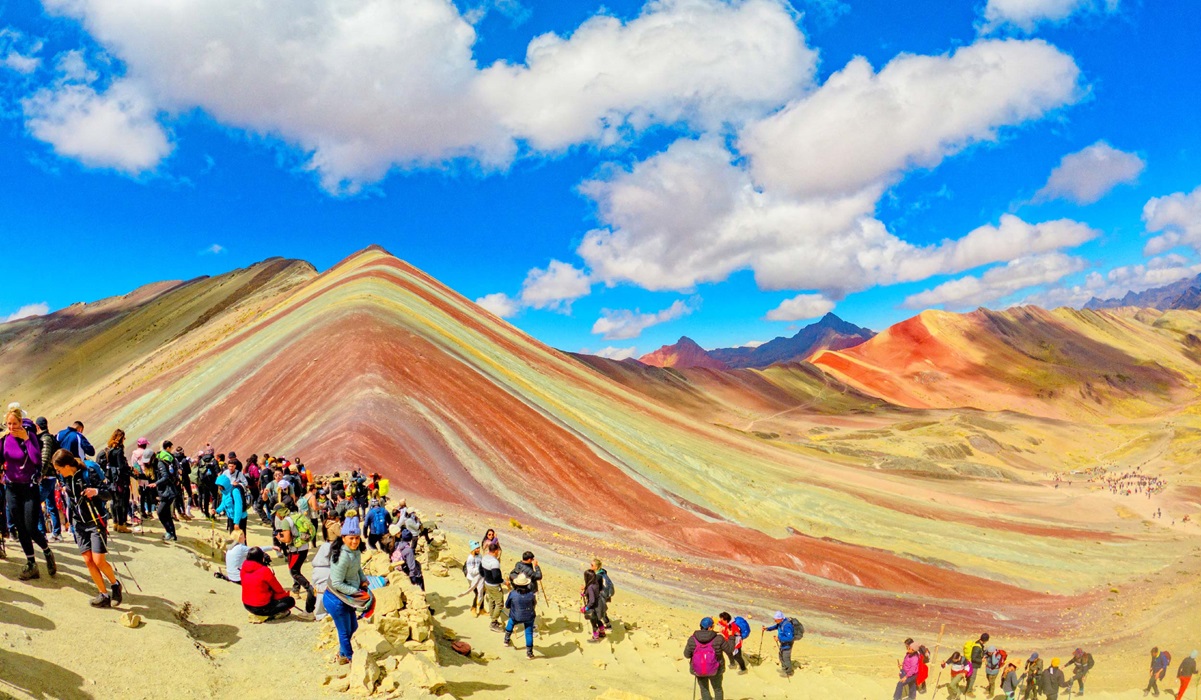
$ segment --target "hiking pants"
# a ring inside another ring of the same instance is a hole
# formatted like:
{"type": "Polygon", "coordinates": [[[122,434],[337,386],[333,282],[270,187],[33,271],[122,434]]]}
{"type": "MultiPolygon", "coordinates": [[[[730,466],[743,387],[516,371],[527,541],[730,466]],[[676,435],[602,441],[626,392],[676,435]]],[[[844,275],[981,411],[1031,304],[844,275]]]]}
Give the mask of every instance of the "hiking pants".
{"type": "Polygon", "coordinates": [[[786,644],[781,644],[779,650],[779,657],[781,668],[786,674],[790,674],[793,672],[791,656],[792,652],[792,643],[788,643],[786,644]]]}
{"type": "MultiPolygon", "coordinates": [[[[55,497],[55,486],[56,480],[52,479],[44,479],[39,485],[39,490],[41,502],[45,504],[46,510],[50,517],[52,529],[52,534],[57,537],[61,535],[61,523],[55,497]]],[[[39,530],[45,531],[44,519],[39,518],[39,530]]]]}
{"type": "Polygon", "coordinates": [[[989,674],[986,672],[986,678],[987,684],[986,689],[986,698],[993,698],[997,679],[999,676],[999,668],[997,673],[989,674]]]}
{"type": "Polygon", "coordinates": [[[128,526],[130,506],[130,490],[127,479],[124,484],[118,483],[114,488],[112,501],[113,511],[113,518],[117,525],[128,526]]]}
{"type": "Polygon", "coordinates": [[[1177,693],[1176,700],[1183,700],[1185,694],[1190,685],[1192,678],[1191,674],[1188,676],[1178,677],[1179,684],[1179,688],[1177,693]]]}
{"type": "Polygon", "coordinates": [[[49,548],[45,534],[39,530],[38,523],[41,518],[41,493],[36,485],[29,484],[9,483],[7,487],[6,504],[10,511],[21,547],[26,557],[31,560],[34,556],[34,543],[44,551],[49,548]]]}
{"type": "Polygon", "coordinates": [[[1152,673],[1148,685],[1144,690],[1144,694],[1150,692],[1159,697],[1160,692],[1158,686],[1159,677],[1157,673],[1152,673]]]}
{"type": "Polygon", "coordinates": [[[894,693],[893,700],[915,700],[917,693],[916,676],[910,676],[898,682],[894,693]]]}
{"type": "Polygon", "coordinates": [[[948,698],[952,700],[963,697],[966,693],[966,687],[967,677],[960,675],[953,675],[947,686],[948,698]]]}
{"type": "Polygon", "coordinates": [[[1022,700],[1035,700],[1040,694],[1040,690],[1037,681],[1031,681],[1028,679],[1025,684],[1022,694],[1022,700]]]}
{"type": "Polygon", "coordinates": [[[737,646],[729,655],[732,663],[738,665],[741,671],[746,671],[746,664],[743,655],[741,646],[737,646]]]}
{"type": "Polygon", "coordinates": [[[722,673],[716,675],[711,677],[695,677],[700,690],[700,694],[701,700],[724,700],[724,694],[722,686],[722,673]]]}
{"type": "Polygon", "coordinates": [[[369,549],[380,549],[379,545],[382,535],[378,535],[373,533],[367,536],[368,546],[369,549]]]}
{"type": "Polygon", "coordinates": [[[535,624],[535,620],[525,621],[515,621],[510,617],[506,623],[505,628],[505,639],[507,643],[514,629],[515,625],[523,625],[526,645],[527,650],[533,650],[533,644],[535,624]]]}
{"type": "Polygon", "coordinates": [[[1088,673],[1087,671],[1075,674],[1069,682],[1069,691],[1074,683],[1078,683],[1079,688],[1078,693],[1083,695],[1084,691],[1084,681],[1088,673]]]}
{"type": "Polygon", "coordinates": [[[979,668],[974,663],[972,666],[972,673],[967,677],[967,681],[965,689],[965,692],[970,694],[974,692],[974,685],[977,678],[980,674],[979,668]]]}
{"type": "Polygon", "coordinates": [[[176,533],[172,510],[176,500],[174,497],[164,499],[160,499],[157,514],[159,520],[168,535],[175,539],[176,533]]]}
{"type": "Polygon", "coordinates": [[[326,611],[333,620],[338,633],[340,653],[345,659],[351,659],[353,654],[351,639],[358,627],[358,623],[355,611],[339,599],[330,589],[323,594],[323,604],[326,611]]]}
{"type": "Polygon", "coordinates": [[[307,594],[304,610],[308,613],[312,613],[316,605],[316,597],[314,587],[302,573],[301,568],[307,558],[308,550],[302,550],[288,555],[288,562],[289,572],[293,581],[293,592],[304,589],[307,594]]]}
{"type": "Polygon", "coordinates": [[[265,606],[255,606],[244,604],[244,606],[250,613],[265,617],[272,617],[276,615],[292,609],[295,605],[295,599],[288,595],[287,597],[273,601],[265,606]]]}
{"type": "Polygon", "coordinates": [[[485,600],[487,608],[487,612],[492,622],[498,623],[504,614],[503,593],[501,586],[497,586],[485,585],[485,600]]]}

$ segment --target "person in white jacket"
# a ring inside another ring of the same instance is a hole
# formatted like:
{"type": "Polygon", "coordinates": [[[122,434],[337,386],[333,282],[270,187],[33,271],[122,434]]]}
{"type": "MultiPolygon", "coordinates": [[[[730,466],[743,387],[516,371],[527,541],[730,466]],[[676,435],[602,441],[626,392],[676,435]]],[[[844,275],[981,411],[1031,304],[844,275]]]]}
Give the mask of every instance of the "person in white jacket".
{"type": "Polygon", "coordinates": [[[469,587],[457,597],[461,597],[468,594],[473,594],[471,610],[477,616],[484,611],[484,582],[480,568],[481,562],[480,543],[476,541],[470,541],[471,551],[464,565],[464,571],[469,587]]]}
{"type": "Polygon", "coordinates": [[[328,587],[330,578],[331,556],[331,542],[325,542],[318,549],[312,563],[311,583],[316,591],[316,606],[314,612],[315,619],[320,620],[327,616],[323,603],[324,593],[328,587]]]}

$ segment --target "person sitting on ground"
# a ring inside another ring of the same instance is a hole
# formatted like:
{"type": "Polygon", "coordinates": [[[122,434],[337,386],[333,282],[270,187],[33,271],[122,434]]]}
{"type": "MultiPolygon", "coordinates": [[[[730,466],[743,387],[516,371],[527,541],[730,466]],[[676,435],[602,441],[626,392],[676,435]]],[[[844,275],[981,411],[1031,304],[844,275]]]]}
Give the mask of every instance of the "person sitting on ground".
{"type": "Polygon", "coordinates": [[[269,620],[287,617],[295,605],[295,600],[282,587],[269,565],[269,560],[262,548],[254,547],[249,549],[241,571],[242,587],[242,601],[245,607],[252,615],[269,620]]]}
{"type": "Polygon", "coordinates": [[[746,665],[742,652],[743,639],[750,634],[749,624],[741,617],[734,618],[727,612],[721,612],[718,618],[719,629],[729,648],[731,662],[739,665],[741,675],[746,673],[746,665]]]}
{"type": "Polygon", "coordinates": [[[87,569],[98,589],[98,595],[90,602],[93,607],[109,607],[122,602],[122,587],[111,564],[106,559],[108,535],[103,517],[105,513],[103,502],[112,496],[110,486],[100,469],[94,462],[89,465],[82,462],[71,452],[60,448],[52,457],[52,464],[62,480],[62,487],[69,497],[71,529],[87,569]],[[106,580],[112,586],[106,587],[106,580]]]}
{"type": "Polygon", "coordinates": [[[1176,700],[1183,700],[1185,694],[1191,683],[1192,677],[1198,674],[1197,660],[1198,654],[1198,650],[1193,650],[1189,656],[1181,661],[1177,671],[1178,687],[1176,696],[1176,700]]]}
{"type": "Polygon", "coordinates": [[[593,570],[589,569],[584,571],[584,590],[582,594],[584,601],[583,612],[587,615],[592,627],[592,641],[597,641],[606,637],[603,621],[606,611],[606,604],[599,578],[593,570]]]}
{"type": "Polygon", "coordinates": [[[510,647],[515,624],[523,624],[526,644],[527,659],[534,659],[533,643],[536,612],[537,597],[532,587],[534,581],[523,573],[519,573],[512,581],[513,589],[509,594],[504,604],[509,617],[505,626],[504,644],[510,647]]]}
{"type": "Polygon", "coordinates": [[[798,629],[801,624],[793,618],[786,618],[782,611],[776,611],[773,617],[775,623],[771,626],[762,628],[766,631],[776,631],[779,650],[779,657],[782,673],[786,676],[791,676],[793,672],[791,656],[793,646],[796,640],[803,636],[803,628],[798,629]]]}
{"type": "Polygon", "coordinates": [[[725,669],[725,655],[730,652],[725,639],[713,630],[714,622],[711,617],[705,617],[700,622],[699,629],[690,636],[683,651],[684,657],[689,660],[690,671],[699,687],[701,700],[724,700],[722,679],[725,669]]]}
{"type": "Polygon", "coordinates": [[[1065,669],[1069,667],[1074,667],[1074,671],[1069,683],[1069,688],[1074,683],[1078,683],[1079,688],[1076,695],[1083,695],[1084,691],[1084,682],[1095,663],[1092,655],[1078,647],[1073,653],[1072,657],[1066,665],[1065,663],[1065,669]]]}
{"type": "Polygon", "coordinates": [[[226,569],[224,573],[218,572],[214,573],[214,577],[241,585],[241,570],[247,558],[249,550],[245,542],[245,533],[239,532],[234,535],[233,541],[228,547],[225,555],[226,569]]]}
{"type": "Polygon", "coordinates": [[[509,575],[510,585],[514,585],[513,580],[518,574],[525,574],[530,580],[530,590],[537,594],[539,587],[539,581],[541,581],[543,576],[537,560],[532,552],[528,551],[523,553],[521,561],[517,562],[509,575]]]}

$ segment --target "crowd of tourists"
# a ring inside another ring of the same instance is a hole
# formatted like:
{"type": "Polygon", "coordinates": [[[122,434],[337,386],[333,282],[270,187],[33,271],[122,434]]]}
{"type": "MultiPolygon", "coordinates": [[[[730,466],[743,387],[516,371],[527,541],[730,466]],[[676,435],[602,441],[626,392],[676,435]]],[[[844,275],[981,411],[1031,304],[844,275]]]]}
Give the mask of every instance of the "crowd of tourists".
{"type": "MultiPolygon", "coordinates": [[[[337,664],[349,664],[354,652],[351,642],[361,619],[372,615],[375,588],[384,583],[364,574],[362,557],[370,549],[382,551],[395,570],[403,571],[415,587],[426,589],[418,547],[431,543],[431,529],[404,499],[390,500],[388,480],[356,470],[317,477],[298,459],[255,453],[242,462],[235,452],[220,453],[207,443],[190,458],[182,447],[164,439],[157,450],[143,437],[127,457],[124,431],[115,429],[98,452],[78,420],[55,433],[43,417],[31,419],[17,403],[5,412],[5,433],[0,438],[0,559],[8,558],[7,541],[15,536],[26,561],[16,577],[23,582],[41,577],[35,556],[40,548],[48,576],[58,574],[51,544],[70,534],[98,591],[90,605],[105,608],[122,604],[125,588],[109,560],[109,526],[120,533],[151,534],[156,519],[165,541],[178,541],[175,520],[205,517],[215,529],[221,521],[228,537],[224,569],[214,576],[240,586],[241,603],[257,623],[292,616],[302,619],[331,618],[338,633],[337,664]],[[271,533],[271,541],[250,547],[247,522],[252,511],[271,533]],[[273,553],[285,561],[292,586],[284,588],[271,567],[273,553]]],[[[1061,689],[1081,695],[1094,662],[1092,654],[1077,648],[1065,664],[1033,653],[1020,665],[984,633],[938,664],[934,684],[953,700],[984,688],[988,698],[998,691],[1009,700],[1057,700],[1061,689]]],[[[504,575],[504,550],[495,529],[470,542],[462,570],[467,586],[458,597],[471,596],[470,614],[486,616],[507,647],[520,627],[527,657],[534,660],[539,592],[547,603],[541,567],[533,551],[524,551],[504,575]]],[[[702,700],[722,700],[727,661],[745,674],[752,629],[746,617],[723,612],[703,619],[682,650],[702,700]]],[[[608,609],[616,593],[613,580],[598,558],[584,569],[579,594],[580,615],[589,621],[591,642],[601,642],[613,628],[608,609]]],[[[927,690],[936,652],[907,638],[893,699],[910,700],[927,690]]],[[[761,625],[756,658],[761,660],[764,637],[771,632],[780,674],[793,675],[792,650],[806,632],[800,620],[776,611],[771,625],[761,625]]],[[[1153,648],[1145,694],[1159,695],[1171,665],[1171,653],[1153,648]]],[[[1112,488],[1157,491],[1163,482],[1136,473],[1114,478],[1112,488]]],[[[1176,698],[1181,700],[1197,670],[1195,650],[1178,664],[1176,698]]]]}

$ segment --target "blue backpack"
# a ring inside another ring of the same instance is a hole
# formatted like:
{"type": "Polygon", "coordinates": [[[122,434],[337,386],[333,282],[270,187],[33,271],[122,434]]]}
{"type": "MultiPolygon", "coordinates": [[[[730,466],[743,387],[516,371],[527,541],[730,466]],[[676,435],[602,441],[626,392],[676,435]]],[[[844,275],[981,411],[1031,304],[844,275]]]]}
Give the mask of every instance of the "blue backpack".
{"type": "Polygon", "coordinates": [[[746,619],[741,616],[736,616],[733,621],[740,633],[740,635],[744,640],[750,637],[750,626],[746,619]]]}

